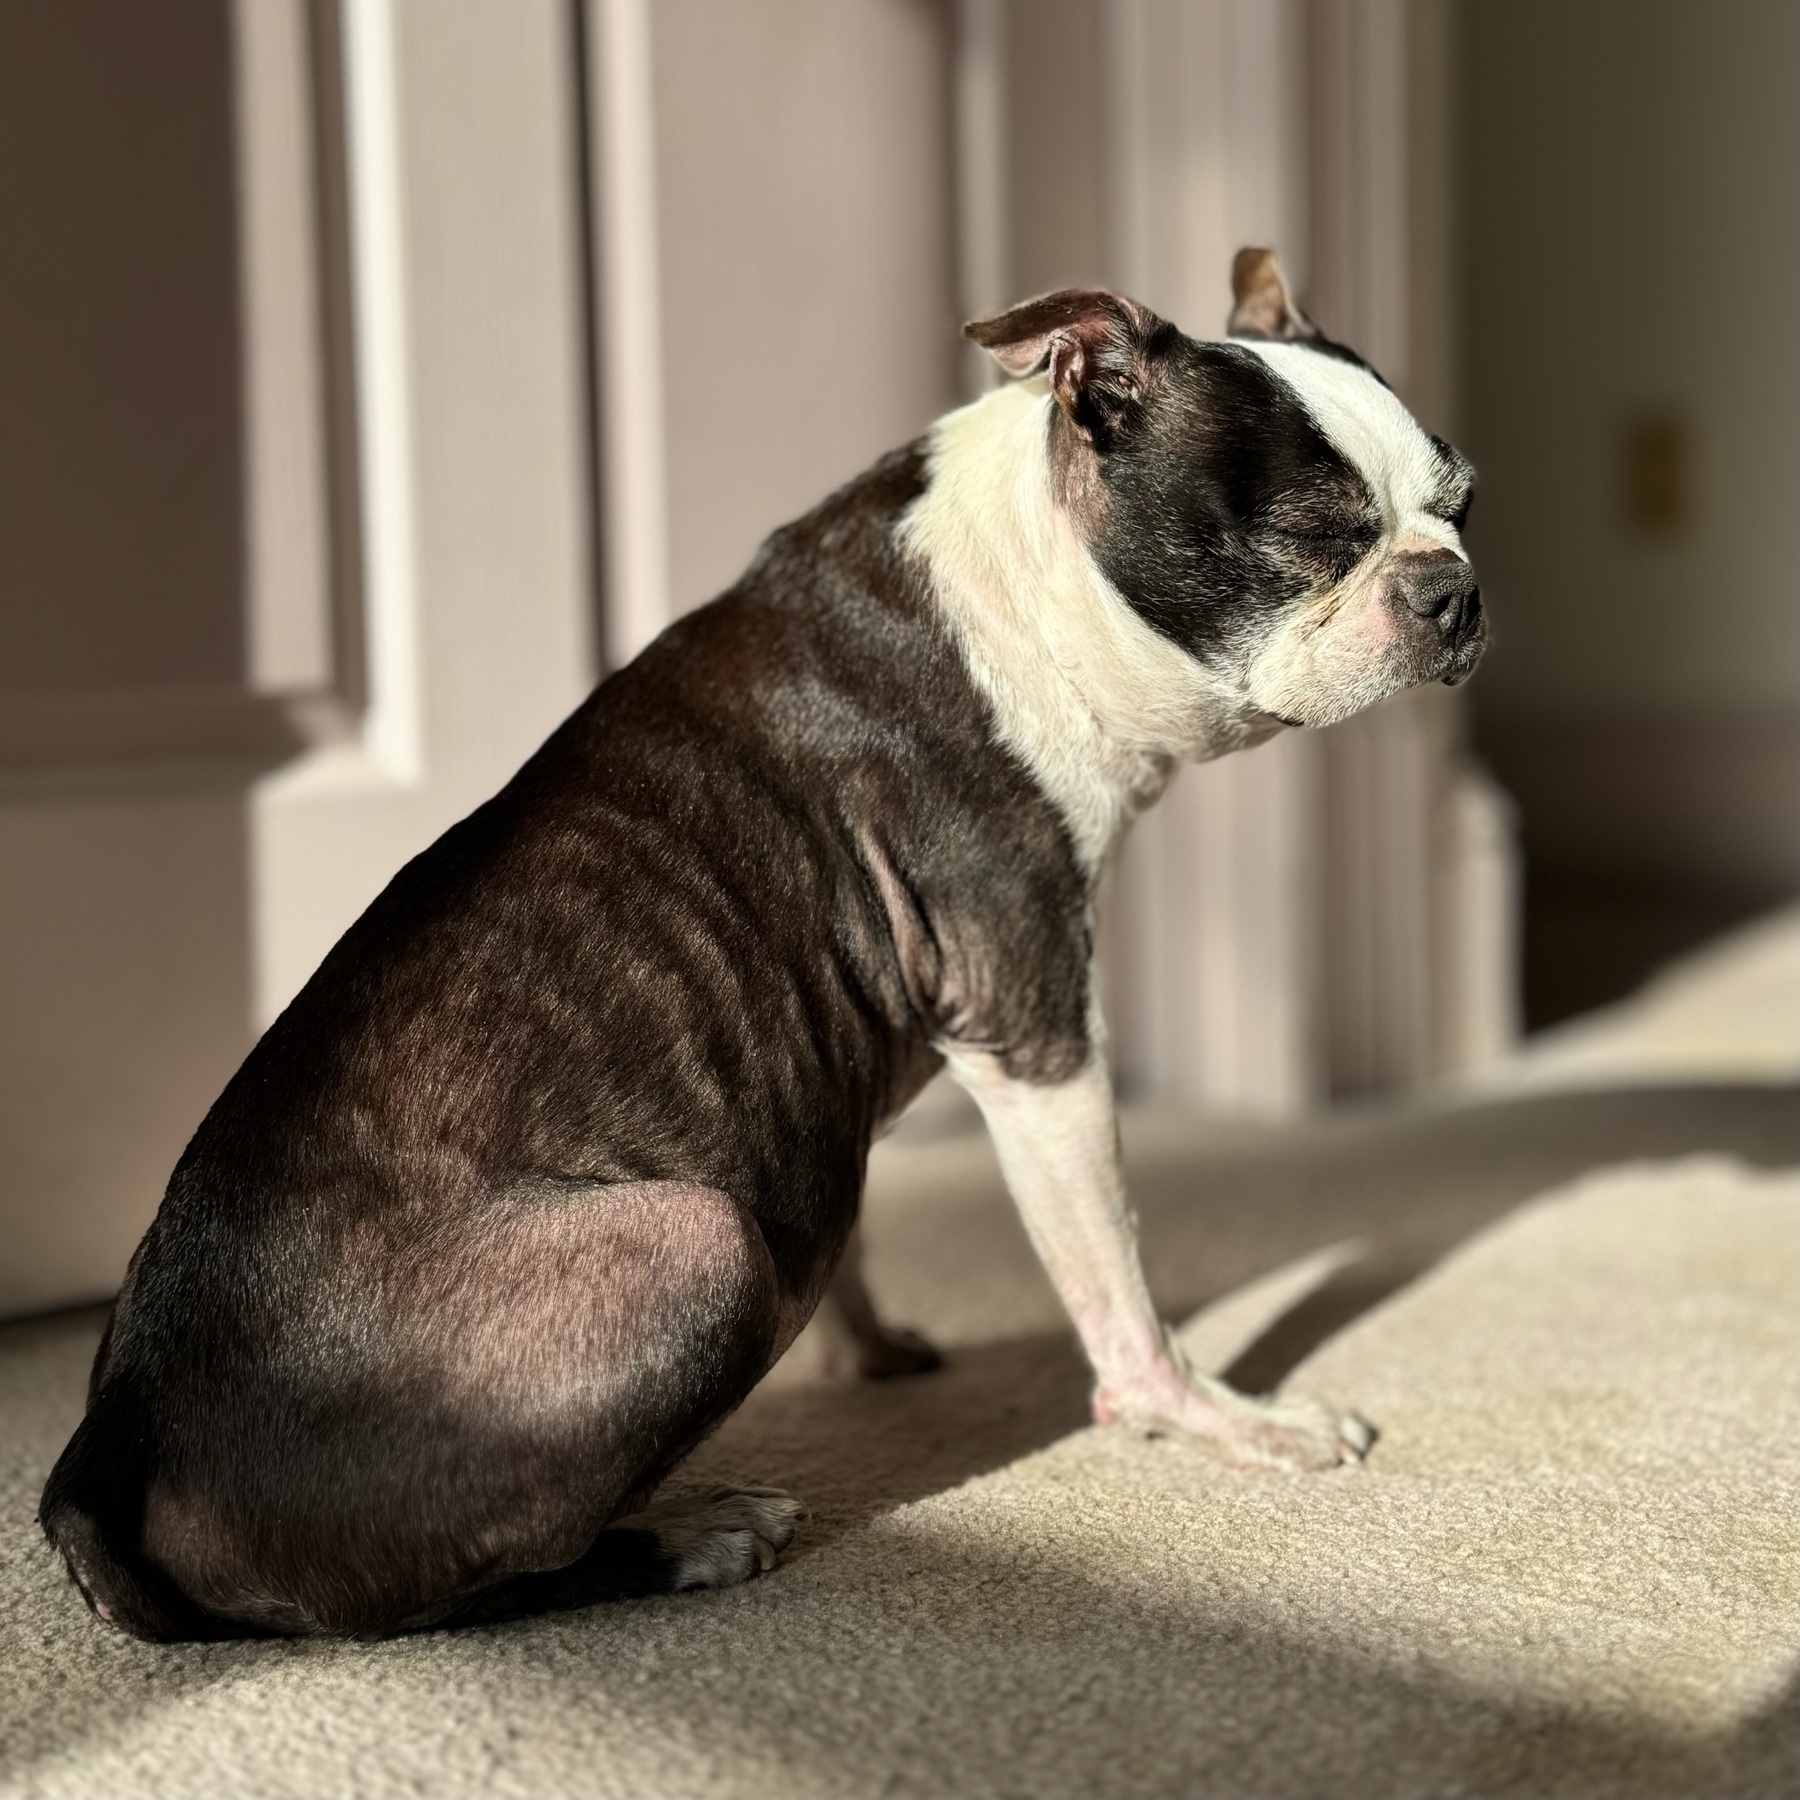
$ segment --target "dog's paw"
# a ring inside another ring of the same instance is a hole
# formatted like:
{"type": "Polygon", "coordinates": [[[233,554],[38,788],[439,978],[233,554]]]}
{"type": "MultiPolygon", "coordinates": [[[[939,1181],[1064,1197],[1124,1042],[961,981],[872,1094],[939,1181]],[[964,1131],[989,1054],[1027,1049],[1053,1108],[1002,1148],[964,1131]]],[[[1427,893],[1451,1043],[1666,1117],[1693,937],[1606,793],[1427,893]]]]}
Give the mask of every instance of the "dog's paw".
{"type": "Polygon", "coordinates": [[[824,1373],[838,1379],[886,1380],[919,1375],[941,1367],[943,1356],[924,1336],[910,1329],[867,1322],[854,1330],[847,1321],[828,1313],[821,1318],[823,1350],[820,1365],[824,1373]]]}
{"type": "Polygon", "coordinates": [[[1283,1395],[1264,1400],[1247,1400],[1244,1412],[1235,1412],[1220,1439],[1221,1448],[1233,1466],[1289,1472],[1319,1471],[1362,1462],[1375,1440],[1375,1430],[1362,1418],[1307,1395],[1283,1395]]]}
{"type": "Polygon", "coordinates": [[[1102,1388],[1095,1395],[1094,1414],[1098,1423],[1120,1422],[1155,1433],[1172,1432],[1204,1441],[1233,1467],[1288,1472],[1318,1471],[1361,1462],[1376,1439],[1374,1428],[1358,1416],[1308,1396],[1288,1394],[1267,1398],[1248,1397],[1211,1378],[1189,1376],[1181,1389],[1146,1402],[1102,1388]]]}
{"type": "Polygon", "coordinates": [[[883,1327],[877,1336],[859,1343],[856,1348],[856,1370],[863,1378],[882,1380],[923,1374],[939,1368],[943,1360],[941,1353],[922,1335],[906,1327],[883,1327]]]}
{"type": "Polygon", "coordinates": [[[618,1526],[651,1531],[669,1568],[669,1587],[675,1591],[736,1586],[773,1567],[778,1555],[792,1541],[807,1510],[801,1502],[779,1491],[718,1488],[661,1502],[638,1515],[617,1521],[618,1526]]]}

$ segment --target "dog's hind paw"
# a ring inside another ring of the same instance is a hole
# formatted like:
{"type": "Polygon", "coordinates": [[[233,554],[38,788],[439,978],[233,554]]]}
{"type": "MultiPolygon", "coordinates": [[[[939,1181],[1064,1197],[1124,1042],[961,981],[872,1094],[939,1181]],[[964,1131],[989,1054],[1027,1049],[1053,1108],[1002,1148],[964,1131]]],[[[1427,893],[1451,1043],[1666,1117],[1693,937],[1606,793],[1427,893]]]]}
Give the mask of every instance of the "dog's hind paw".
{"type": "Polygon", "coordinates": [[[617,1527],[652,1532],[669,1572],[668,1587],[675,1591],[735,1586],[773,1567],[780,1551],[790,1544],[807,1510],[800,1501],[774,1490],[716,1488],[663,1501],[638,1514],[615,1521],[617,1527]]]}
{"type": "Polygon", "coordinates": [[[856,1370],[863,1378],[880,1380],[905,1377],[929,1372],[941,1367],[943,1359],[941,1353],[922,1335],[908,1328],[886,1326],[876,1335],[859,1344],[856,1350],[856,1370]]]}

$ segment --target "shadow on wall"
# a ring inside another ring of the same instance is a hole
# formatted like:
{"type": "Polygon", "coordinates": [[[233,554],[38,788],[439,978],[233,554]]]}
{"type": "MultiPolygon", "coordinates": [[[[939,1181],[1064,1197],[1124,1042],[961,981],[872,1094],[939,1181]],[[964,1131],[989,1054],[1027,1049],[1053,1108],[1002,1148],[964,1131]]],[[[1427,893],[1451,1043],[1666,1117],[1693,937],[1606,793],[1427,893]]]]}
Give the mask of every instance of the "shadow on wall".
{"type": "Polygon", "coordinates": [[[152,12],[77,2],[63,7],[0,9],[0,395],[0,1190],[0,1314],[103,1292],[115,1282],[187,1136],[251,1040],[247,789],[256,772],[298,741],[244,685],[242,426],[229,6],[222,0],[152,12]]]}
{"type": "Polygon", "coordinates": [[[243,790],[222,784],[215,789],[143,794],[0,794],[0,1106],[0,1239],[0,1317],[110,1292],[154,1212],[181,1147],[253,1041],[246,803],[243,790]]]}
{"type": "Polygon", "coordinates": [[[1483,474],[1470,535],[1497,626],[1493,650],[1471,693],[1480,750],[1519,801],[1529,869],[1526,946],[1528,1022],[1538,1026],[1621,994],[1668,956],[1800,890],[1800,547],[1792,498],[1800,483],[1800,347],[1781,323],[1800,313],[1793,220],[1800,215],[1800,11],[1743,0],[1696,9],[1680,0],[1600,0],[1573,9],[1548,0],[1467,0],[1461,12],[1463,369],[1468,445],[1483,474]]]}

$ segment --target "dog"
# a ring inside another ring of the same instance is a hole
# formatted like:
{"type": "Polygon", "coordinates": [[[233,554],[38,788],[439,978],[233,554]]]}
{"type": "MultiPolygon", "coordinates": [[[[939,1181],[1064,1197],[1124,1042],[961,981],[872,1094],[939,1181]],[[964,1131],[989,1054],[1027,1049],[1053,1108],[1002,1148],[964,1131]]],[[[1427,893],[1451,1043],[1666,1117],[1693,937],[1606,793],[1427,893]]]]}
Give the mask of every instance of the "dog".
{"type": "Polygon", "coordinates": [[[1479,591],[1460,539],[1474,474],[1356,355],[1324,338],[1294,303],[1271,252],[1240,252],[1227,340],[1194,341],[1142,306],[1100,290],[1058,292],[965,328],[1011,378],[771,537],[738,583],[604,682],[501,791],[399,872],[252,1051],[189,1143],[129,1268],[95,1362],[86,1413],[46,1484],[39,1518],[94,1611],[143,1638],[395,1633],[748,1579],[790,1542],[803,1509],[774,1490],[651,1497],[829,1301],[877,1374],[929,1366],[930,1346],[881,1325],[860,1282],[853,1234],[870,1143],[943,1066],[979,1103],[1019,1210],[1093,1365],[1095,1417],[1196,1434],[1238,1466],[1314,1470],[1360,1459],[1373,1434],[1356,1416],[1306,1398],[1249,1399],[1188,1368],[1149,1300],[1127,1208],[1092,968],[1095,892],[1126,828],[1183,759],[1211,758],[1293,728],[1326,726],[1418,682],[1464,680],[1486,641],[1479,591]]]}

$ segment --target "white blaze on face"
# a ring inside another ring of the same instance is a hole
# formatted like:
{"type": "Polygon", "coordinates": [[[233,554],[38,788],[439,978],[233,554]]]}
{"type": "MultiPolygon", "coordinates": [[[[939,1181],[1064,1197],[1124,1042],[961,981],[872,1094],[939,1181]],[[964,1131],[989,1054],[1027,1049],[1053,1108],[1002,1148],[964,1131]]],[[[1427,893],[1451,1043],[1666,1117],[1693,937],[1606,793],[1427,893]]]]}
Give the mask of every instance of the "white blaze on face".
{"type": "Polygon", "coordinates": [[[1366,480],[1381,509],[1385,539],[1389,545],[1403,538],[1429,548],[1443,548],[1464,556],[1456,529],[1429,510],[1442,494],[1446,472],[1436,447],[1393,392],[1360,365],[1298,343],[1235,340],[1260,357],[1298,397],[1322,433],[1366,480]]]}
{"type": "Polygon", "coordinates": [[[1326,438],[1364,479],[1379,506],[1382,539],[1339,586],[1302,609],[1257,654],[1250,669],[1249,690],[1259,705],[1284,718],[1319,726],[1337,722],[1391,695],[1411,681],[1394,615],[1387,604],[1386,570],[1395,554],[1447,550],[1467,561],[1456,527],[1431,509],[1442,503],[1447,472],[1437,448],[1390,389],[1358,364],[1298,343],[1233,340],[1257,355],[1300,401],[1326,438]]]}

